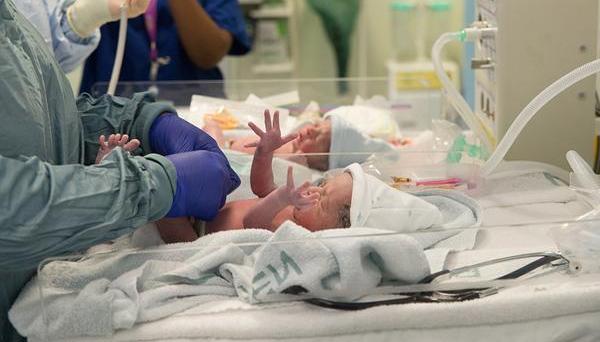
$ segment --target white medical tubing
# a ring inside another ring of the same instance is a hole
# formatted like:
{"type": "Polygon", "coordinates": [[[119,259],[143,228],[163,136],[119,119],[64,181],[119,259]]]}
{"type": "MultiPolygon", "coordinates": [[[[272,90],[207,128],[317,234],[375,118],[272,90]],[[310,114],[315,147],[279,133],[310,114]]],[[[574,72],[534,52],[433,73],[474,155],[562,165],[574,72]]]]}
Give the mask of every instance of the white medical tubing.
{"type": "Polygon", "coordinates": [[[124,50],[126,41],[126,37],[128,18],[128,8],[127,1],[123,1],[120,10],[120,20],[118,40],[117,48],[110,81],[109,84],[107,94],[111,95],[115,95],[116,88],[119,78],[123,60],[124,54],[124,50]]]}
{"type": "Polygon", "coordinates": [[[457,111],[466,124],[482,142],[488,152],[493,151],[494,144],[486,132],[482,124],[475,115],[465,100],[448,77],[444,69],[441,59],[441,52],[446,44],[453,41],[463,41],[465,34],[462,32],[450,32],[442,34],[434,44],[432,50],[432,58],[434,67],[438,77],[442,84],[447,98],[457,111]]]}
{"type": "Polygon", "coordinates": [[[582,184],[589,188],[596,188],[597,186],[596,182],[594,178],[590,178],[589,176],[595,176],[595,174],[590,166],[576,151],[569,150],[566,155],[567,160],[573,172],[579,175],[584,175],[587,177],[583,181],[587,184],[582,184]]]}
{"type": "Polygon", "coordinates": [[[495,151],[481,169],[483,177],[490,175],[496,168],[503,159],[510,148],[524,127],[539,110],[548,102],[565,90],[574,84],[590,76],[600,72],[600,58],[580,67],[565,75],[548,87],[538,95],[524,108],[511,125],[495,151]]]}

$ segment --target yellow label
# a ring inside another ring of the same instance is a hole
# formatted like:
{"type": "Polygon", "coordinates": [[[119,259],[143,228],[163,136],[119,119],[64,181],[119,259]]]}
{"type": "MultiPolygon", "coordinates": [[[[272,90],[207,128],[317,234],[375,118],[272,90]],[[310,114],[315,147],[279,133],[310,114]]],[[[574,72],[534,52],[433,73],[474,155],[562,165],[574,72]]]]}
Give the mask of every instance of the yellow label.
{"type": "Polygon", "coordinates": [[[396,73],[396,90],[400,91],[403,90],[420,90],[441,89],[442,85],[439,79],[434,71],[402,71],[396,73]]]}

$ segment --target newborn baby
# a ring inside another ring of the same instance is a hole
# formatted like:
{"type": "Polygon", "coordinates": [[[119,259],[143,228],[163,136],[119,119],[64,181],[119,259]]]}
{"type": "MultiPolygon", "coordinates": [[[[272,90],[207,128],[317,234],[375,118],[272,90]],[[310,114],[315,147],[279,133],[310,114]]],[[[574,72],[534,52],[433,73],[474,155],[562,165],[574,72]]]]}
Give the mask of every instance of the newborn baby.
{"type": "Polygon", "coordinates": [[[283,146],[299,138],[299,134],[292,134],[282,138],[279,123],[279,113],[275,112],[272,120],[269,112],[265,110],[265,132],[252,123],[248,125],[259,136],[259,141],[245,145],[255,149],[251,172],[251,189],[259,198],[255,199],[234,201],[227,203],[214,219],[208,222],[192,222],[187,218],[162,219],[156,223],[162,239],[167,243],[190,241],[197,239],[199,235],[225,230],[249,228],[261,228],[274,230],[286,220],[290,220],[310,230],[315,231],[330,228],[350,227],[350,206],[352,195],[352,176],[345,172],[312,186],[307,182],[296,188],[293,179],[292,167],[288,168],[287,185],[278,187],[273,183],[272,160],[274,152],[283,146]]]}
{"type": "MultiPolygon", "coordinates": [[[[317,170],[325,171],[331,169],[345,167],[353,163],[360,163],[366,160],[369,155],[376,152],[386,152],[393,151],[393,146],[402,146],[411,142],[406,139],[390,139],[386,141],[368,136],[350,122],[344,118],[344,110],[351,107],[341,107],[325,115],[324,119],[318,122],[305,125],[297,131],[297,139],[283,145],[274,152],[278,154],[297,154],[297,156],[285,158],[317,170]]],[[[217,123],[208,119],[205,124],[204,130],[218,142],[219,146],[242,152],[253,153],[255,137],[245,137],[229,140],[225,139],[223,132],[217,123]]],[[[352,108],[359,111],[359,108],[352,107],[352,108]]]]}

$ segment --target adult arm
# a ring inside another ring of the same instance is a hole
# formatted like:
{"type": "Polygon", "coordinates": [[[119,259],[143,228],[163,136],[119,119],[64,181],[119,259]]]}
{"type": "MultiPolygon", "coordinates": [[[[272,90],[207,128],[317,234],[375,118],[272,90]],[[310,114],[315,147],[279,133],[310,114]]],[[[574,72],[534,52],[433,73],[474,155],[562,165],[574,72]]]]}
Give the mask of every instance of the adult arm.
{"type": "MultiPolygon", "coordinates": [[[[68,73],[84,62],[87,57],[92,53],[99,43],[100,37],[99,27],[104,23],[118,19],[118,10],[122,0],[44,0],[42,4],[34,5],[45,8],[50,31],[51,47],[57,60],[64,71],[68,73]]],[[[148,0],[130,1],[130,18],[142,14],[147,6],[148,0]]],[[[40,30],[44,30],[41,28],[42,22],[36,22],[47,18],[39,18],[31,22],[40,30]]],[[[26,7],[28,4],[18,4],[22,2],[27,3],[27,0],[15,1],[19,7],[26,7]]]]}
{"type": "Polygon", "coordinates": [[[75,33],[69,24],[66,16],[66,12],[69,6],[71,6],[74,0],[19,0],[14,2],[19,11],[33,24],[43,37],[51,50],[53,50],[55,56],[60,65],[65,72],[69,72],[73,70],[86,59],[97,46],[100,38],[99,30],[96,30],[86,37],[82,37],[75,33]]]}
{"type": "Polygon", "coordinates": [[[107,136],[114,133],[128,134],[132,138],[140,139],[141,145],[141,154],[156,153],[165,155],[171,154],[153,150],[150,140],[150,131],[153,124],[160,115],[166,113],[174,113],[175,109],[169,104],[162,102],[155,102],[152,96],[148,93],[137,93],[130,99],[106,95],[96,98],[86,94],[81,95],[77,100],[77,105],[82,123],[84,143],[84,161],[85,165],[93,164],[99,148],[98,138],[101,134],[107,136]]]}
{"type": "Polygon", "coordinates": [[[187,55],[196,66],[206,69],[214,68],[228,52],[232,46],[233,38],[231,33],[217,25],[197,0],[169,0],[169,4],[172,15],[175,21],[179,36],[187,55]]]}
{"type": "Polygon", "coordinates": [[[45,258],[83,250],[97,243],[118,237],[143,224],[163,217],[171,209],[176,181],[176,172],[171,163],[162,156],[130,157],[118,148],[106,158],[101,165],[86,166],[80,165],[52,165],[34,157],[11,158],[0,156],[0,237],[0,268],[7,270],[33,269],[45,258]]]}
{"type": "Polygon", "coordinates": [[[236,173],[232,170],[228,161],[213,139],[199,129],[172,114],[175,110],[166,103],[156,102],[146,93],[138,93],[130,99],[108,96],[96,98],[83,94],[76,103],[81,115],[85,147],[84,161],[89,164],[94,161],[99,146],[97,137],[114,133],[123,133],[141,141],[141,154],[156,153],[166,156],[176,169],[177,179],[173,206],[167,215],[168,217],[193,216],[206,220],[212,219],[224,204],[227,195],[240,185],[240,180],[236,173]]]}

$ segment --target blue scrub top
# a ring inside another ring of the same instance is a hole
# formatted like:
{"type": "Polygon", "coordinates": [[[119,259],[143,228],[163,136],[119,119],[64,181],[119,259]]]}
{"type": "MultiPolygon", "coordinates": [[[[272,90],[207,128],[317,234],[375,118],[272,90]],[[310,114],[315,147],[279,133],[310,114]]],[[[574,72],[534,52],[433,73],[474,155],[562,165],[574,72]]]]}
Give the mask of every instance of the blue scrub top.
{"type": "MultiPolygon", "coordinates": [[[[158,35],[157,39],[158,51],[160,57],[170,56],[170,63],[160,67],[158,74],[158,81],[173,80],[222,80],[223,76],[219,68],[203,69],[194,65],[187,55],[179,39],[175,21],[170,12],[168,0],[158,0],[158,35]]],[[[150,69],[150,41],[147,33],[143,15],[129,20],[126,45],[122,70],[120,76],[120,81],[148,81],[150,69]]],[[[93,85],[98,82],[109,82],[112,70],[118,38],[119,22],[115,22],[104,25],[101,29],[101,38],[98,48],[87,60],[84,69],[80,92],[90,92],[93,85]]],[[[234,41],[228,54],[235,55],[242,55],[248,52],[250,48],[250,39],[247,34],[243,16],[237,0],[197,0],[217,25],[231,33],[234,41]]]]}

